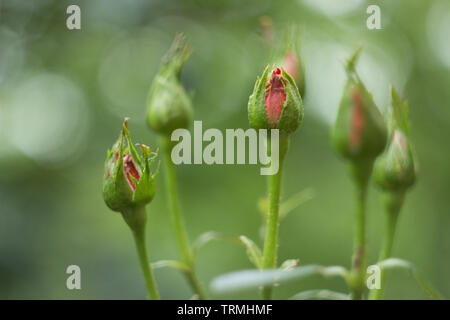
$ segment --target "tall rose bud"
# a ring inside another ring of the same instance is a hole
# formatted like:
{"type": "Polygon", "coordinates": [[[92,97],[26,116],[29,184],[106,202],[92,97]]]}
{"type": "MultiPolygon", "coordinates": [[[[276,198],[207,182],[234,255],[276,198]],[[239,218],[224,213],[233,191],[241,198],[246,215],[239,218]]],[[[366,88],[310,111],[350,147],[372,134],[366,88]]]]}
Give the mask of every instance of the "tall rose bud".
{"type": "Polygon", "coordinates": [[[155,189],[154,181],[157,173],[152,174],[150,168],[155,160],[157,154],[150,156],[150,148],[143,145],[140,146],[142,156],[139,155],[132,143],[128,129],[128,122],[125,118],[123,125],[122,130],[118,139],[111,149],[107,151],[103,183],[103,195],[105,202],[110,209],[114,211],[123,212],[128,211],[136,207],[145,205],[151,201],[154,195],[155,189]]]}
{"type": "MultiPolygon", "coordinates": [[[[253,92],[249,98],[248,107],[248,114],[250,126],[256,129],[278,129],[279,136],[276,134],[272,135],[272,130],[267,137],[267,144],[273,146],[278,146],[278,152],[276,159],[271,159],[278,163],[278,170],[268,178],[268,193],[269,205],[262,263],[262,269],[277,268],[277,256],[278,236],[280,189],[280,185],[283,168],[283,162],[288,149],[290,136],[289,135],[298,128],[303,119],[303,105],[301,96],[294,80],[285,70],[278,67],[271,67],[267,66],[264,71],[261,77],[257,79],[253,92]]],[[[262,294],[264,299],[270,299],[272,295],[272,286],[267,286],[262,289],[262,294]]]]}
{"type": "Polygon", "coordinates": [[[149,298],[154,300],[159,299],[159,294],[152,270],[150,265],[146,247],[146,233],[145,231],[147,218],[145,207],[153,198],[155,191],[155,185],[154,181],[158,170],[152,175],[150,168],[156,158],[156,154],[151,155],[150,148],[144,145],[140,145],[142,156],[139,155],[132,142],[128,129],[128,122],[125,118],[118,141],[113,145],[112,149],[107,151],[107,156],[105,164],[103,183],[103,197],[106,204],[111,210],[120,212],[125,221],[130,228],[134,239],[149,298]]]}
{"type": "Polygon", "coordinates": [[[180,208],[177,192],[176,169],[171,157],[171,152],[174,145],[171,139],[171,135],[174,130],[181,128],[187,128],[192,121],[193,115],[193,111],[190,99],[180,82],[180,75],[182,67],[189,55],[189,47],[184,42],[184,37],[179,33],[175,39],[170,50],[163,59],[161,68],[153,81],[149,94],[147,102],[147,121],[150,127],[160,135],[160,143],[162,147],[165,183],[167,197],[178,247],[182,262],[188,267],[189,272],[186,272],[186,276],[194,291],[198,295],[199,299],[206,299],[206,293],[201,282],[198,278],[195,268],[195,256],[187,234],[183,216],[180,208]]]}
{"type": "Polygon", "coordinates": [[[404,191],[414,184],[416,176],[416,169],[413,149],[409,141],[408,103],[401,100],[394,88],[391,87],[392,99],[388,114],[390,130],[390,136],[387,147],[384,152],[377,160],[375,164],[374,174],[375,180],[380,187],[386,191],[404,191]]]}
{"type": "Polygon", "coordinates": [[[189,97],[185,91],[179,80],[182,67],[189,55],[189,47],[184,42],[184,37],[178,33],[169,51],[163,59],[161,68],[155,77],[152,84],[147,101],[147,121],[150,127],[157,132],[164,135],[170,135],[173,130],[180,128],[187,128],[192,121],[193,113],[191,102],[189,97]]]}
{"type": "MultiPolygon", "coordinates": [[[[389,132],[389,139],[388,144],[383,154],[375,161],[374,176],[376,183],[380,186],[383,191],[383,202],[385,207],[386,217],[386,228],[381,251],[380,252],[379,261],[382,261],[392,256],[392,252],[399,215],[405,199],[406,191],[414,184],[416,177],[416,170],[415,159],[413,149],[409,141],[409,136],[408,103],[402,100],[392,86],[391,91],[392,99],[388,112],[389,132]]],[[[386,278],[386,272],[382,269],[380,285],[379,288],[372,289],[369,295],[369,299],[374,300],[382,299],[384,293],[386,278]]]]}
{"type": "Polygon", "coordinates": [[[355,71],[355,66],[360,50],[357,50],[347,63],[347,73],[348,79],[339,106],[338,114],[332,131],[331,142],[337,153],[349,160],[351,172],[356,188],[356,200],[354,249],[352,260],[352,268],[348,279],[348,283],[351,289],[351,299],[359,299],[363,297],[366,286],[365,282],[366,272],[366,211],[367,189],[375,159],[385,148],[387,137],[387,129],[382,116],[369,93],[355,71]]]}
{"type": "Polygon", "coordinates": [[[332,143],[337,152],[347,159],[356,162],[372,161],[382,152],[385,147],[387,138],[387,129],[384,120],[371,95],[367,90],[355,71],[354,66],[359,53],[359,49],[352,58],[348,62],[347,69],[348,79],[339,106],[338,114],[332,132],[332,143]]]}
{"type": "Polygon", "coordinates": [[[302,99],[294,80],[285,70],[275,66],[271,69],[267,65],[261,77],[257,79],[253,92],[249,98],[248,107],[248,114],[250,126],[256,129],[279,129],[280,131],[288,134],[296,130],[301,123],[303,118],[303,106],[302,99]]]}

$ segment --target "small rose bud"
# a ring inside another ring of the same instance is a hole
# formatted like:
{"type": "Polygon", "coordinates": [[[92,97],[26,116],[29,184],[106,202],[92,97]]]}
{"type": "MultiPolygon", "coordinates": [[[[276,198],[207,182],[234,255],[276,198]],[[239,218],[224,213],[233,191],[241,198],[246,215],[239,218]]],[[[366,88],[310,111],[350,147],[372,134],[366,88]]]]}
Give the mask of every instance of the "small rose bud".
{"type": "Polygon", "coordinates": [[[360,51],[357,51],[353,57],[348,62],[347,73],[348,71],[348,80],[345,86],[343,95],[340,102],[337,118],[334,125],[331,138],[333,146],[339,154],[350,160],[358,162],[372,161],[382,152],[385,147],[387,138],[387,129],[384,120],[371,95],[367,90],[354,69],[354,64],[360,51]]]}
{"type": "Polygon", "coordinates": [[[103,182],[103,193],[104,201],[110,209],[120,212],[126,212],[138,206],[142,206],[150,202],[154,196],[155,188],[154,182],[157,172],[151,174],[150,167],[156,159],[156,154],[151,155],[150,148],[144,145],[140,145],[142,156],[139,155],[132,143],[128,129],[128,122],[125,118],[121,133],[117,142],[113,145],[112,149],[107,151],[107,156],[105,164],[105,170],[103,182]]]}
{"type": "Polygon", "coordinates": [[[375,164],[374,175],[376,183],[386,191],[404,191],[414,184],[416,177],[415,157],[408,136],[409,130],[408,109],[408,105],[406,101],[402,101],[393,87],[391,89],[392,95],[392,99],[388,115],[390,128],[390,138],[387,147],[384,152],[377,160],[375,164]]]}
{"type": "Polygon", "coordinates": [[[269,69],[268,65],[264,71],[262,77],[257,79],[253,93],[249,98],[248,107],[248,113],[250,126],[256,129],[278,129],[286,133],[290,133],[296,130],[300,124],[303,118],[303,104],[300,94],[293,78],[283,69],[276,67],[269,69]]]}
{"type": "Polygon", "coordinates": [[[184,37],[178,33],[175,39],[170,50],[163,59],[161,68],[155,77],[152,84],[147,101],[147,121],[150,127],[157,132],[164,135],[170,135],[173,130],[180,128],[187,128],[192,121],[193,113],[191,102],[189,97],[185,91],[179,80],[181,69],[189,54],[189,46],[184,44],[184,37]]]}

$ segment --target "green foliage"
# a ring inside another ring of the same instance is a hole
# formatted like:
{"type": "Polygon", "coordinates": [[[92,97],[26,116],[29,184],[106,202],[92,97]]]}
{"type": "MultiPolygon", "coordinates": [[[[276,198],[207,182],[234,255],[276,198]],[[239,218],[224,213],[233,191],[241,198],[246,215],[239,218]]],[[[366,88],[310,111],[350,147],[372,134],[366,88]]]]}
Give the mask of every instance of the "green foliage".
{"type": "Polygon", "coordinates": [[[428,294],[430,298],[439,300],[444,299],[428,282],[424,280],[420,273],[418,272],[416,267],[410,262],[402,259],[396,258],[390,258],[377,263],[381,268],[385,270],[398,269],[405,269],[410,272],[413,277],[424,291],[428,294]]]}
{"type": "Polygon", "coordinates": [[[327,267],[315,265],[307,265],[285,270],[275,269],[253,270],[246,270],[229,273],[216,277],[211,283],[211,291],[218,293],[231,293],[243,290],[256,289],[262,286],[281,284],[314,276],[321,276],[326,278],[331,277],[340,277],[345,279],[347,276],[347,271],[342,266],[333,266],[327,267]]]}
{"type": "Polygon", "coordinates": [[[262,269],[263,267],[263,258],[262,253],[258,246],[250,239],[244,236],[240,236],[239,239],[246,249],[247,255],[250,261],[254,264],[256,268],[262,269]]]}

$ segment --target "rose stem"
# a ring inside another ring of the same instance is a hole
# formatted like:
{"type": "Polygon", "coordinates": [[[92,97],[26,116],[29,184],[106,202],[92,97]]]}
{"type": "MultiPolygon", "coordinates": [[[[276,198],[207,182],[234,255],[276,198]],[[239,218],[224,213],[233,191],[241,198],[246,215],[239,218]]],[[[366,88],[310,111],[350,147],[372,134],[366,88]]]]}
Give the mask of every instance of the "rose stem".
{"type": "Polygon", "coordinates": [[[142,271],[144,276],[146,287],[148,294],[148,298],[152,300],[158,300],[160,299],[157,287],[153,273],[150,263],[149,257],[147,253],[146,244],[146,236],[145,232],[146,222],[146,212],[144,206],[138,206],[133,209],[129,212],[121,213],[124,219],[130,227],[133,234],[138,255],[142,271]]]}
{"type": "MultiPolygon", "coordinates": [[[[387,259],[391,256],[392,249],[394,241],[397,223],[400,210],[403,203],[404,196],[404,192],[389,192],[384,195],[384,202],[386,213],[385,227],[386,229],[385,233],[382,247],[378,261],[380,262],[387,259]]],[[[369,294],[369,300],[377,300],[382,299],[385,287],[386,277],[385,271],[381,270],[380,289],[372,289],[369,294]]]]}
{"type": "Polygon", "coordinates": [[[171,217],[179,250],[183,263],[189,267],[189,271],[185,272],[191,286],[201,300],[207,299],[206,293],[200,281],[197,276],[195,269],[195,263],[192,249],[190,245],[185,226],[184,220],[179,206],[175,166],[171,159],[171,148],[172,144],[169,137],[161,136],[160,143],[162,147],[163,155],[162,159],[165,172],[165,184],[168,204],[171,213],[171,217]]]}
{"type": "MultiPolygon", "coordinates": [[[[277,173],[269,176],[269,188],[268,192],[269,202],[269,212],[263,252],[263,269],[276,268],[277,264],[278,231],[279,225],[279,212],[280,190],[281,178],[284,158],[288,148],[289,138],[286,134],[281,134],[279,142],[279,169],[277,173]]],[[[272,286],[265,286],[262,290],[262,297],[266,300],[270,300],[272,296],[272,286]]],[[[268,150],[272,150],[269,146],[271,145],[271,136],[268,139],[268,150]]]]}

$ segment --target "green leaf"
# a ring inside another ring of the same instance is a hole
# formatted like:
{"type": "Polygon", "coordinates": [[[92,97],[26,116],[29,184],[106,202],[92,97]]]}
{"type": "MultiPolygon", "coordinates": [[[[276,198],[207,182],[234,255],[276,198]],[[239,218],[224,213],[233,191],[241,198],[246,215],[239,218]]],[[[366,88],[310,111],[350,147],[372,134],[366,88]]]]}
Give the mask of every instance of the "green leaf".
{"type": "Polygon", "coordinates": [[[349,300],[349,295],[347,294],[342,293],[328,290],[324,289],[320,289],[318,290],[311,290],[300,292],[291,297],[290,300],[349,300]]]}
{"type": "Polygon", "coordinates": [[[250,261],[251,262],[260,270],[263,266],[263,258],[262,253],[258,246],[250,239],[245,236],[241,235],[239,239],[246,249],[247,255],[250,261]]]}
{"type": "Polygon", "coordinates": [[[215,231],[209,231],[204,233],[203,233],[197,238],[193,244],[193,249],[195,254],[201,247],[202,247],[212,241],[217,240],[222,240],[226,238],[221,234],[215,231]]]}
{"type": "Polygon", "coordinates": [[[143,164],[140,157],[137,152],[135,148],[131,139],[130,134],[128,128],[128,124],[129,118],[125,118],[123,124],[123,132],[127,141],[128,147],[131,154],[131,156],[135,162],[136,161],[139,165],[142,170],[143,168],[143,164]]]}
{"type": "Polygon", "coordinates": [[[294,280],[298,280],[318,275],[325,277],[325,278],[338,276],[346,279],[348,272],[344,267],[338,266],[334,266],[326,267],[318,265],[307,265],[288,270],[270,269],[261,270],[255,269],[239,271],[217,276],[211,283],[211,290],[217,293],[225,293],[258,288],[258,287],[286,283],[294,280]]]}
{"type": "MultiPolygon", "coordinates": [[[[314,197],[314,190],[311,188],[306,188],[288,198],[287,200],[283,201],[280,205],[279,213],[280,217],[280,220],[284,218],[291,212],[301,205],[310,200],[314,197]]],[[[267,198],[268,197],[264,197],[259,199],[258,204],[258,208],[261,213],[263,217],[264,223],[266,223],[269,209],[269,202],[267,198]]]]}
{"type": "Polygon", "coordinates": [[[288,214],[297,208],[297,207],[310,200],[314,197],[314,192],[312,188],[307,188],[295,194],[285,201],[280,204],[280,219],[281,219],[285,218],[288,214]]]}
{"type": "Polygon", "coordinates": [[[188,266],[181,262],[173,260],[161,260],[150,264],[152,268],[152,269],[156,269],[161,268],[168,267],[180,270],[184,272],[190,272],[190,268],[188,266]]]}
{"type": "Polygon", "coordinates": [[[285,260],[281,265],[279,269],[284,270],[289,270],[294,268],[298,266],[299,264],[299,259],[287,259],[289,260],[285,260]]]}
{"type": "Polygon", "coordinates": [[[409,271],[422,289],[432,298],[434,299],[441,300],[445,298],[441,295],[427,283],[419,273],[414,265],[409,261],[397,258],[390,258],[377,263],[379,267],[385,270],[396,269],[405,269],[409,271]]]}

